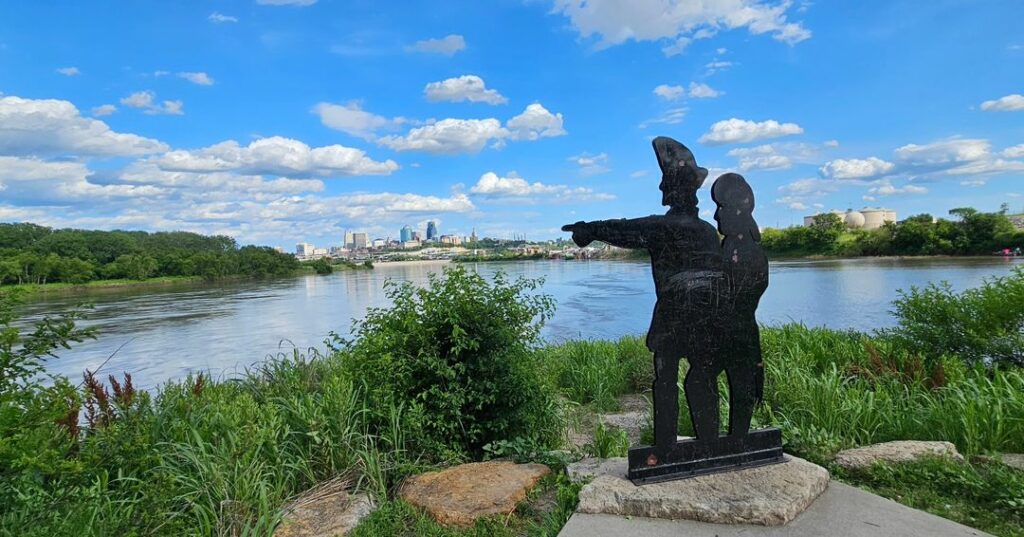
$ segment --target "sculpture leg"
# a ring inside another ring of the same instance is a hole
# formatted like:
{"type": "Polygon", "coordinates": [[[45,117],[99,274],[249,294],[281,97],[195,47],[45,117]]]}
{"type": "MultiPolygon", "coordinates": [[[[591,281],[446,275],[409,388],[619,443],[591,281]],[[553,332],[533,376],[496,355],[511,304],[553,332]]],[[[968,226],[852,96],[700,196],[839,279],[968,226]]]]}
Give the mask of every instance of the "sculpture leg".
{"type": "Polygon", "coordinates": [[[667,449],[673,445],[676,441],[678,426],[678,373],[679,357],[663,352],[655,352],[655,379],[653,385],[654,433],[656,446],[667,449]]]}
{"type": "Polygon", "coordinates": [[[734,436],[745,435],[749,430],[755,406],[758,398],[757,385],[758,369],[754,364],[735,364],[726,371],[729,388],[729,434],[734,436]]]}
{"type": "Polygon", "coordinates": [[[718,369],[713,368],[700,364],[691,359],[689,369],[684,382],[686,396],[695,433],[698,439],[713,439],[719,436],[720,421],[719,412],[717,376],[718,369]]]}

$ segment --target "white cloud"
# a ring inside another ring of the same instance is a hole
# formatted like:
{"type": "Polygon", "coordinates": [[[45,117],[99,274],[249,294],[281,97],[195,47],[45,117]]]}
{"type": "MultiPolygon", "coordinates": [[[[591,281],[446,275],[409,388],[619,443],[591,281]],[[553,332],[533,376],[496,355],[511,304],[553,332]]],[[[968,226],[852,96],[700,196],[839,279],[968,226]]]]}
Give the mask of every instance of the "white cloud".
{"type": "Polygon", "coordinates": [[[684,87],[677,85],[671,86],[664,84],[662,84],[654,88],[653,93],[663,99],[671,101],[684,97],[686,94],[686,90],[684,87]]]}
{"type": "Polygon", "coordinates": [[[204,85],[208,86],[214,84],[214,80],[205,72],[180,72],[176,75],[198,85],[204,85]]]}
{"type": "Polygon", "coordinates": [[[110,115],[116,112],[117,110],[116,106],[109,104],[105,104],[91,109],[92,115],[96,117],[100,117],[110,115]]]}
{"type": "Polygon", "coordinates": [[[804,164],[819,161],[820,148],[812,144],[786,142],[766,144],[757,146],[731,149],[727,154],[738,159],[738,164],[741,171],[756,170],[770,170],[787,169],[798,163],[804,164]]]}
{"type": "Polygon", "coordinates": [[[406,51],[413,52],[431,53],[451,56],[458,52],[466,49],[466,43],[463,36],[456,34],[451,34],[441,38],[435,38],[417,41],[414,45],[406,47],[406,51]]]}
{"type": "Polygon", "coordinates": [[[806,178],[796,180],[780,187],[778,191],[791,195],[796,196],[819,197],[832,192],[836,191],[838,186],[835,181],[824,180],[817,178],[806,178]]]}
{"type": "Polygon", "coordinates": [[[236,17],[232,16],[224,15],[218,12],[213,12],[208,16],[208,20],[215,23],[236,23],[240,20],[236,17]]]}
{"type": "Polygon", "coordinates": [[[795,123],[780,123],[774,120],[770,120],[759,122],[733,118],[717,122],[711,126],[710,130],[699,138],[700,143],[711,145],[717,145],[733,143],[742,143],[803,133],[803,129],[795,123]]]}
{"type": "Polygon", "coordinates": [[[672,43],[663,47],[662,51],[665,56],[670,58],[684,53],[693,39],[684,36],[680,36],[672,43]]]}
{"type": "Polygon", "coordinates": [[[320,118],[322,123],[327,127],[366,139],[373,139],[378,131],[391,129],[405,122],[404,118],[389,119],[363,110],[358,102],[353,102],[343,105],[321,102],[312,109],[320,118]]]}
{"type": "Polygon", "coordinates": [[[838,159],[828,162],[819,169],[822,176],[840,180],[849,179],[861,179],[879,176],[890,172],[895,168],[895,164],[874,157],[870,157],[866,159],[838,159]]]}
{"type": "Polygon", "coordinates": [[[984,186],[987,184],[987,181],[983,179],[974,179],[972,180],[965,180],[960,182],[960,185],[974,188],[984,186]]]}
{"type": "Polygon", "coordinates": [[[596,175],[610,171],[607,165],[609,161],[608,155],[604,152],[594,155],[585,153],[571,157],[568,160],[578,165],[580,174],[584,176],[596,175]]]}
{"type": "Polygon", "coordinates": [[[561,113],[553,114],[539,103],[534,103],[527,106],[523,113],[508,120],[506,125],[513,140],[535,140],[545,137],[554,137],[566,135],[567,133],[563,126],[563,117],[561,113]]]}
{"type": "Polygon", "coordinates": [[[260,5],[289,6],[303,7],[315,4],[318,0],[256,0],[256,3],[260,5]]]}
{"type": "Polygon", "coordinates": [[[5,181],[4,196],[5,200],[56,203],[115,198],[132,198],[159,195],[164,191],[158,187],[145,185],[101,184],[92,183],[87,179],[92,173],[84,163],[76,161],[46,161],[35,158],[0,157],[0,175],[5,181]]]}
{"type": "Polygon", "coordinates": [[[313,176],[329,177],[333,176],[388,175],[400,167],[392,160],[381,162],[370,159],[363,150],[336,145],[313,148],[297,140],[276,136],[252,141],[248,146],[242,146],[232,140],[197,150],[177,150],[169,152],[151,160],[161,169],[167,171],[208,172],[232,171],[246,175],[313,176]]]}
{"type": "Polygon", "coordinates": [[[471,187],[470,192],[487,198],[530,202],[534,203],[543,202],[576,201],[609,200],[615,198],[611,195],[596,193],[591,189],[582,187],[573,188],[566,185],[552,185],[536,182],[532,183],[510,172],[506,177],[502,177],[493,172],[486,172],[479,179],[475,185],[471,187]]]}
{"type": "Polygon", "coordinates": [[[702,83],[691,82],[689,86],[689,96],[692,98],[717,98],[725,93],[712,88],[706,84],[702,83]]]}
{"type": "Polygon", "coordinates": [[[914,166],[929,166],[980,160],[989,157],[991,144],[987,140],[981,139],[950,138],[922,145],[914,144],[908,144],[894,150],[896,157],[906,164],[914,166]]]}
{"type": "Polygon", "coordinates": [[[868,189],[868,195],[873,196],[889,196],[903,194],[925,194],[929,191],[927,188],[911,184],[907,184],[901,187],[897,187],[887,180],[882,180],[875,186],[868,189]]]}
{"type": "Polygon", "coordinates": [[[667,47],[666,55],[681,53],[690,40],[710,37],[722,29],[744,28],[751,34],[770,34],[779,41],[794,44],[809,38],[812,33],[798,23],[788,22],[786,15],[791,3],[783,2],[773,5],[756,0],[708,0],[701,2],[682,0],[554,0],[554,10],[568,17],[576,30],[585,38],[595,36],[599,38],[598,47],[602,48],[620,44],[628,40],[643,41],[672,40],[673,44],[667,47]]]}
{"type": "Polygon", "coordinates": [[[477,153],[489,142],[494,140],[499,142],[510,134],[497,119],[459,119],[447,118],[425,126],[414,128],[404,136],[387,136],[377,139],[378,143],[398,151],[424,151],[442,154],[477,153]]]}
{"type": "Polygon", "coordinates": [[[135,135],[114,132],[103,121],[81,117],[77,107],[67,101],[51,99],[34,100],[11,96],[0,98],[0,154],[18,156],[44,156],[60,154],[69,154],[79,156],[128,156],[150,154],[167,150],[167,146],[159,141],[135,135]]]}
{"type": "Polygon", "coordinates": [[[642,129],[646,128],[651,125],[660,124],[677,124],[682,122],[689,108],[684,107],[676,107],[667,110],[657,117],[648,119],[640,123],[638,127],[642,129]]]}
{"type": "Polygon", "coordinates": [[[1002,156],[1010,158],[1019,158],[1024,157],[1024,144],[1020,144],[1015,146],[1009,147],[1003,150],[1001,153],[1002,156]]]}
{"type": "Polygon", "coordinates": [[[726,70],[734,64],[730,61],[716,60],[710,62],[705,65],[706,71],[706,75],[710,76],[715,73],[726,70]]]}
{"type": "Polygon", "coordinates": [[[471,75],[464,75],[456,78],[450,78],[443,81],[428,83],[424,89],[427,100],[434,102],[446,101],[451,102],[460,102],[464,101],[475,102],[481,102],[493,105],[508,103],[508,99],[495,90],[486,88],[485,82],[479,76],[471,75]]]}
{"type": "Polygon", "coordinates": [[[637,170],[630,173],[630,177],[633,178],[640,178],[649,175],[649,171],[647,170],[637,170]]]}
{"type": "Polygon", "coordinates": [[[995,100],[984,101],[981,105],[981,110],[986,111],[1024,111],[1024,95],[1018,94],[1010,94],[995,100]]]}
{"type": "Polygon", "coordinates": [[[166,100],[159,104],[155,104],[155,94],[150,91],[139,91],[121,99],[120,103],[125,106],[133,108],[142,109],[146,114],[153,115],[161,114],[174,115],[183,115],[183,102],[179,100],[166,100]]]}
{"type": "Polygon", "coordinates": [[[58,73],[67,76],[75,76],[81,74],[80,70],[76,67],[67,67],[59,68],[55,71],[58,73]]]}

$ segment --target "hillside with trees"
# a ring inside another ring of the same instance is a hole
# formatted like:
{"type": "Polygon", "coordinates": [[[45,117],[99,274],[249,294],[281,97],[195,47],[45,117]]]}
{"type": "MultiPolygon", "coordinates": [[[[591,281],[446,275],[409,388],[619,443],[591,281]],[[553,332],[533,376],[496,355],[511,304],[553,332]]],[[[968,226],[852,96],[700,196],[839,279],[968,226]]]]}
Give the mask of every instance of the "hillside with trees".
{"type": "Polygon", "coordinates": [[[211,280],[231,276],[260,277],[287,275],[292,273],[300,266],[294,256],[263,246],[239,246],[233,238],[225,236],[208,236],[187,232],[106,231],[71,229],[56,229],[29,223],[0,223],[0,284],[35,284],[58,283],[81,284],[97,280],[119,279],[142,280],[159,277],[200,277],[211,280]]]}
{"type": "Polygon", "coordinates": [[[762,244],[769,253],[780,256],[807,256],[811,255],[834,256],[947,255],[971,256],[976,255],[988,255],[1004,249],[1024,248],[1024,230],[1018,230],[1010,219],[1005,206],[998,212],[988,213],[971,208],[959,208],[949,211],[949,218],[935,218],[929,214],[920,214],[898,222],[890,222],[875,230],[849,230],[838,216],[830,213],[819,215],[812,225],[791,227],[782,229],[769,228],[762,231],[762,244]]]}

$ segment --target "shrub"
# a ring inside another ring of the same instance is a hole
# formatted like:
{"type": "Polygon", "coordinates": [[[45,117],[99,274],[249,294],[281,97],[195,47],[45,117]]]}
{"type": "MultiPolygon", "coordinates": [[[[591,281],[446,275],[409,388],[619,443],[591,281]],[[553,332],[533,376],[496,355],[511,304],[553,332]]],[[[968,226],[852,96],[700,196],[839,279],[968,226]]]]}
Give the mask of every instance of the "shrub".
{"type": "Polygon", "coordinates": [[[543,322],[554,312],[551,297],[532,293],[543,281],[520,278],[512,282],[499,272],[490,283],[479,275],[458,266],[430,276],[426,287],[390,281],[385,284],[386,295],[393,303],[392,307],[370,309],[364,319],[356,323],[357,340],[349,346],[346,362],[354,377],[362,384],[370,408],[394,406],[404,409],[414,426],[408,437],[427,453],[436,457],[481,456],[483,447],[492,442],[523,437],[543,445],[555,443],[561,434],[556,400],[541,379],[535,351],[543,322]]]}
{"type": "Polygon", "coordinates": [[[902,292],[894,304],[894,313],[898,319],[898,327],[885,332],[907,348],[930,359],[945,355],[958,357],[970,363],[987,363],[1024,365],[1024,269],[1017,266],[1009,276],[988,279],[981,286],[958,293],[954,292],[948,283],[931,284],[923,288],[914,287],[908,292],[902,292]]]}

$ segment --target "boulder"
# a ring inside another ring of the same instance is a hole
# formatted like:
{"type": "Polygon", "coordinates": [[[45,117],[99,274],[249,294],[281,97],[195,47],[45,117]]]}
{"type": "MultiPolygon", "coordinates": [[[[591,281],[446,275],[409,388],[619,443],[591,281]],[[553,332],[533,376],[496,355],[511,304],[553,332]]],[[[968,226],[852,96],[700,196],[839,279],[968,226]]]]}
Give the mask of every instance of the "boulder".
{"type": "Polygon", "coordinates": [[[550,473],[548,466],[537,464],[516,464],[507,460],[465,464],[408,478],[401,488],[399,495],[405,501],[424,510],[442,525],[471,526],[476,519],[486,516],[511,513],[542,477],[550,473]]]}
{"type": "Polygon", "coordinates": [[[836,456],[835,463],[844,469],[866,469],[872,466],[875,462],[898,463],[910,462],[925,457],[946,457],[958,462],[963,462],[963,458],[952,443],[943,441],[893,441],[840,451],[836,456]]]}
{"type": "Polygon", "coordinates": [[[589,457],[567,465],[566,472],[571,482],[583,482],[594,478],[600,475],[610,475],[625,478],[628,467],[628,463],[627,458],[623,457],[610,458],[606,459],[589,457]]]}
{"type": "Polygon", "coordinates": [[[1024,470],[1024,454],[1005,453],[1001,455],[1001,462],[1006,465],[1020,470],[1024,470]]]}
{"type": "Polygon", "coordinates": [[[624,460],[599,464],[591,463],[590,467],[608,469],[581,490],[577,511],[590,514],[604,514],[669,519],[684,519],[723,524],[751,524],[774,526],[786,524],[806,509],[827,487],[830,479],[827,470],[803,459],[787,456],[785,462],[781,463],[693,477],[679,480],[637,486],[624,477],[625,467],[624,460]]]}
{"type": "Polygon", "coordinates": [[[306,492],[295,501],[285,508],[285,514],[282,522],[274,531],[273,537],[334,537],[343,536],[358,525],[363,519],[374,511],[376,507],[372,499],[366,494],[349,494],[344,488],[336,486],[336,482],[328,482],[306,492]]]}

